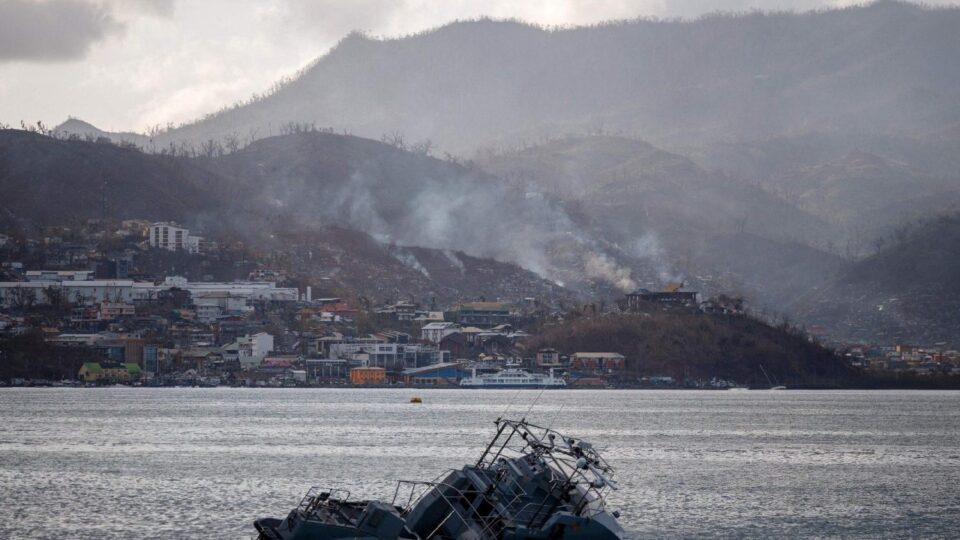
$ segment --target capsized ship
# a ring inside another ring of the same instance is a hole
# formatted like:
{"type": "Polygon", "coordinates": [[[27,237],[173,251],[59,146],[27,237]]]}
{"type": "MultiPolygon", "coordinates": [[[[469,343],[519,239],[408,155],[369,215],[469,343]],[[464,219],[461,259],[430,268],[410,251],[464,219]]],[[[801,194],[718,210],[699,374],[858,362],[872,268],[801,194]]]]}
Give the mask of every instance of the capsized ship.
{"type": "Polygon", "coordinates": [[[476,463],[449,472],[436,481],[399,481],[392,502],[371,500],[351,501],[348,493],[334,489],[313,488],[285,518],[265,518],[254,521],[260,540],[322,540],[355,538],[371,540],[409,539],[505,540],[535,539],[604,540],[622,539],[625,533],[616,520],[620,514],[606,510],[607,491],[616,488],[612,469],[589,443],[525,421],[497,419],[497,432],[476,463]]]}

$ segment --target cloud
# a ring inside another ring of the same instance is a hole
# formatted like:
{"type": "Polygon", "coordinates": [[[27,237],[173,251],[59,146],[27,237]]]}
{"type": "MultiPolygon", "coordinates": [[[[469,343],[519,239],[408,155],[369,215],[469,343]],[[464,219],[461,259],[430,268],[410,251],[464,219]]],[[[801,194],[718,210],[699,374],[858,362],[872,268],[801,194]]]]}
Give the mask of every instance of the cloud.
{"type": "Polygon", "coordinates": [[[171,18],[174,10],[174,0],[0,0],[0,62],[21,61],[46,62],[57,62],[77,60],[85,57],[93,45],[109,37],[123,33],[129,20],[139,17],[171,18]]]}
{"type": "Polygon", "coordinates": [[[82,58],[94,43],[123,30],[123,25],[117,21],[107,9],[99,5],[70,0],[52,0],[40,2],[25,0],[2,0],[0,4],[0,61],[26,60],[31,61],[62,61],[82,58]]]}

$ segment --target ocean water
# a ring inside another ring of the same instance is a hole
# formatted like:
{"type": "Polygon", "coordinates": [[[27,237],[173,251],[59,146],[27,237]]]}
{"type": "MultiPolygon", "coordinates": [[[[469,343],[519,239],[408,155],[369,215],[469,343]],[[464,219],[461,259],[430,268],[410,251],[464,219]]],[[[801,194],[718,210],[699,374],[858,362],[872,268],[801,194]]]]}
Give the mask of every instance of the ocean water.
{"type": "Polygon", "coordinates": [[[566,390],[544,392],[534,405],[538,391],[288,389],[0,388],[0,538],[252,538],[254,517],[284,515],[312,485],[344,488],[355,497],[392,497],[398,479],[426,479],[476,458],[493,431],[496,416],[523,417],[592,441],[615,469],[620,488],[608,500],[633,538],[753,537],[944,538],[960,536],[960,392],[753,391],[749,392],[566,390]],[[414,393],[424,398],[421,406],[408,403],[414,393]]]}

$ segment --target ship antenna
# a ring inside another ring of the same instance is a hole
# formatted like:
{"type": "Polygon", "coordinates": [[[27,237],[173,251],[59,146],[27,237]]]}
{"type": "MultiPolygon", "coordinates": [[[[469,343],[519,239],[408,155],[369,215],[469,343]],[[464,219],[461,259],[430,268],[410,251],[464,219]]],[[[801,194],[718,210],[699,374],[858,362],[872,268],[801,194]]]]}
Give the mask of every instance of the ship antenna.
{"type": "Polygon", "coordinates": [[[546,388],[545,384],[541,388],[535,399],[527,410],[521,419],[521,422],[525,421],[527,414],[529,414],[540,398],[546,388]]]}
{"type": "Polygon", "coordinates": [[[521,390],[522,389],[518,388],[511,400],[508,402],[507,406],[504,410],[503,412],[498,419],[498,421],[506,417],[506,414],[516,399],[518,397],[521,390]]]}
{"type": "Polygon", "coordinates": [[[559,409],[555,412],[553,418],[551,418],[550,422],[547,423],[547,432],[551,431],[552,430],[552,426],[555,421],[562,411],[565,405],[565,403],[561,403],[561,405],[559,409]]]}

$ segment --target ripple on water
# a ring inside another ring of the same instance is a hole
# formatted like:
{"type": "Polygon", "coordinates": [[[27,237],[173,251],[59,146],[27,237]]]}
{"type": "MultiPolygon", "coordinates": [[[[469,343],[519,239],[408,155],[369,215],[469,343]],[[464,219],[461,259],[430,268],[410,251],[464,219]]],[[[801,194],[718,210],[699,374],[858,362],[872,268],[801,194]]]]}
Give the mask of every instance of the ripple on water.
{"type": "MultiPolygon", "coordinates": [[[[358,497],[390,497],[397,479],[429,479],[476,456],[492,432],[493,422],[510,404],[516,416],[526,412],[536,392],[418,390],[425,404],[411,407],[408,390],[109,389],[0,389],[0,516],[0,538],[91,538],[250,537],[253,517],[284,514],[311,484],[342,486],[358,497]]],[[[610,504],[621,510],[623,523],[635,537],[950,537],[960,528],[960,496],[954,480],[960,476],[960,392],[814,392],[744,393],[660,391],[556,391],[544,393],[527,417],[594,441],[617,470],[621,488],[611,496],[610,504]]]]}

